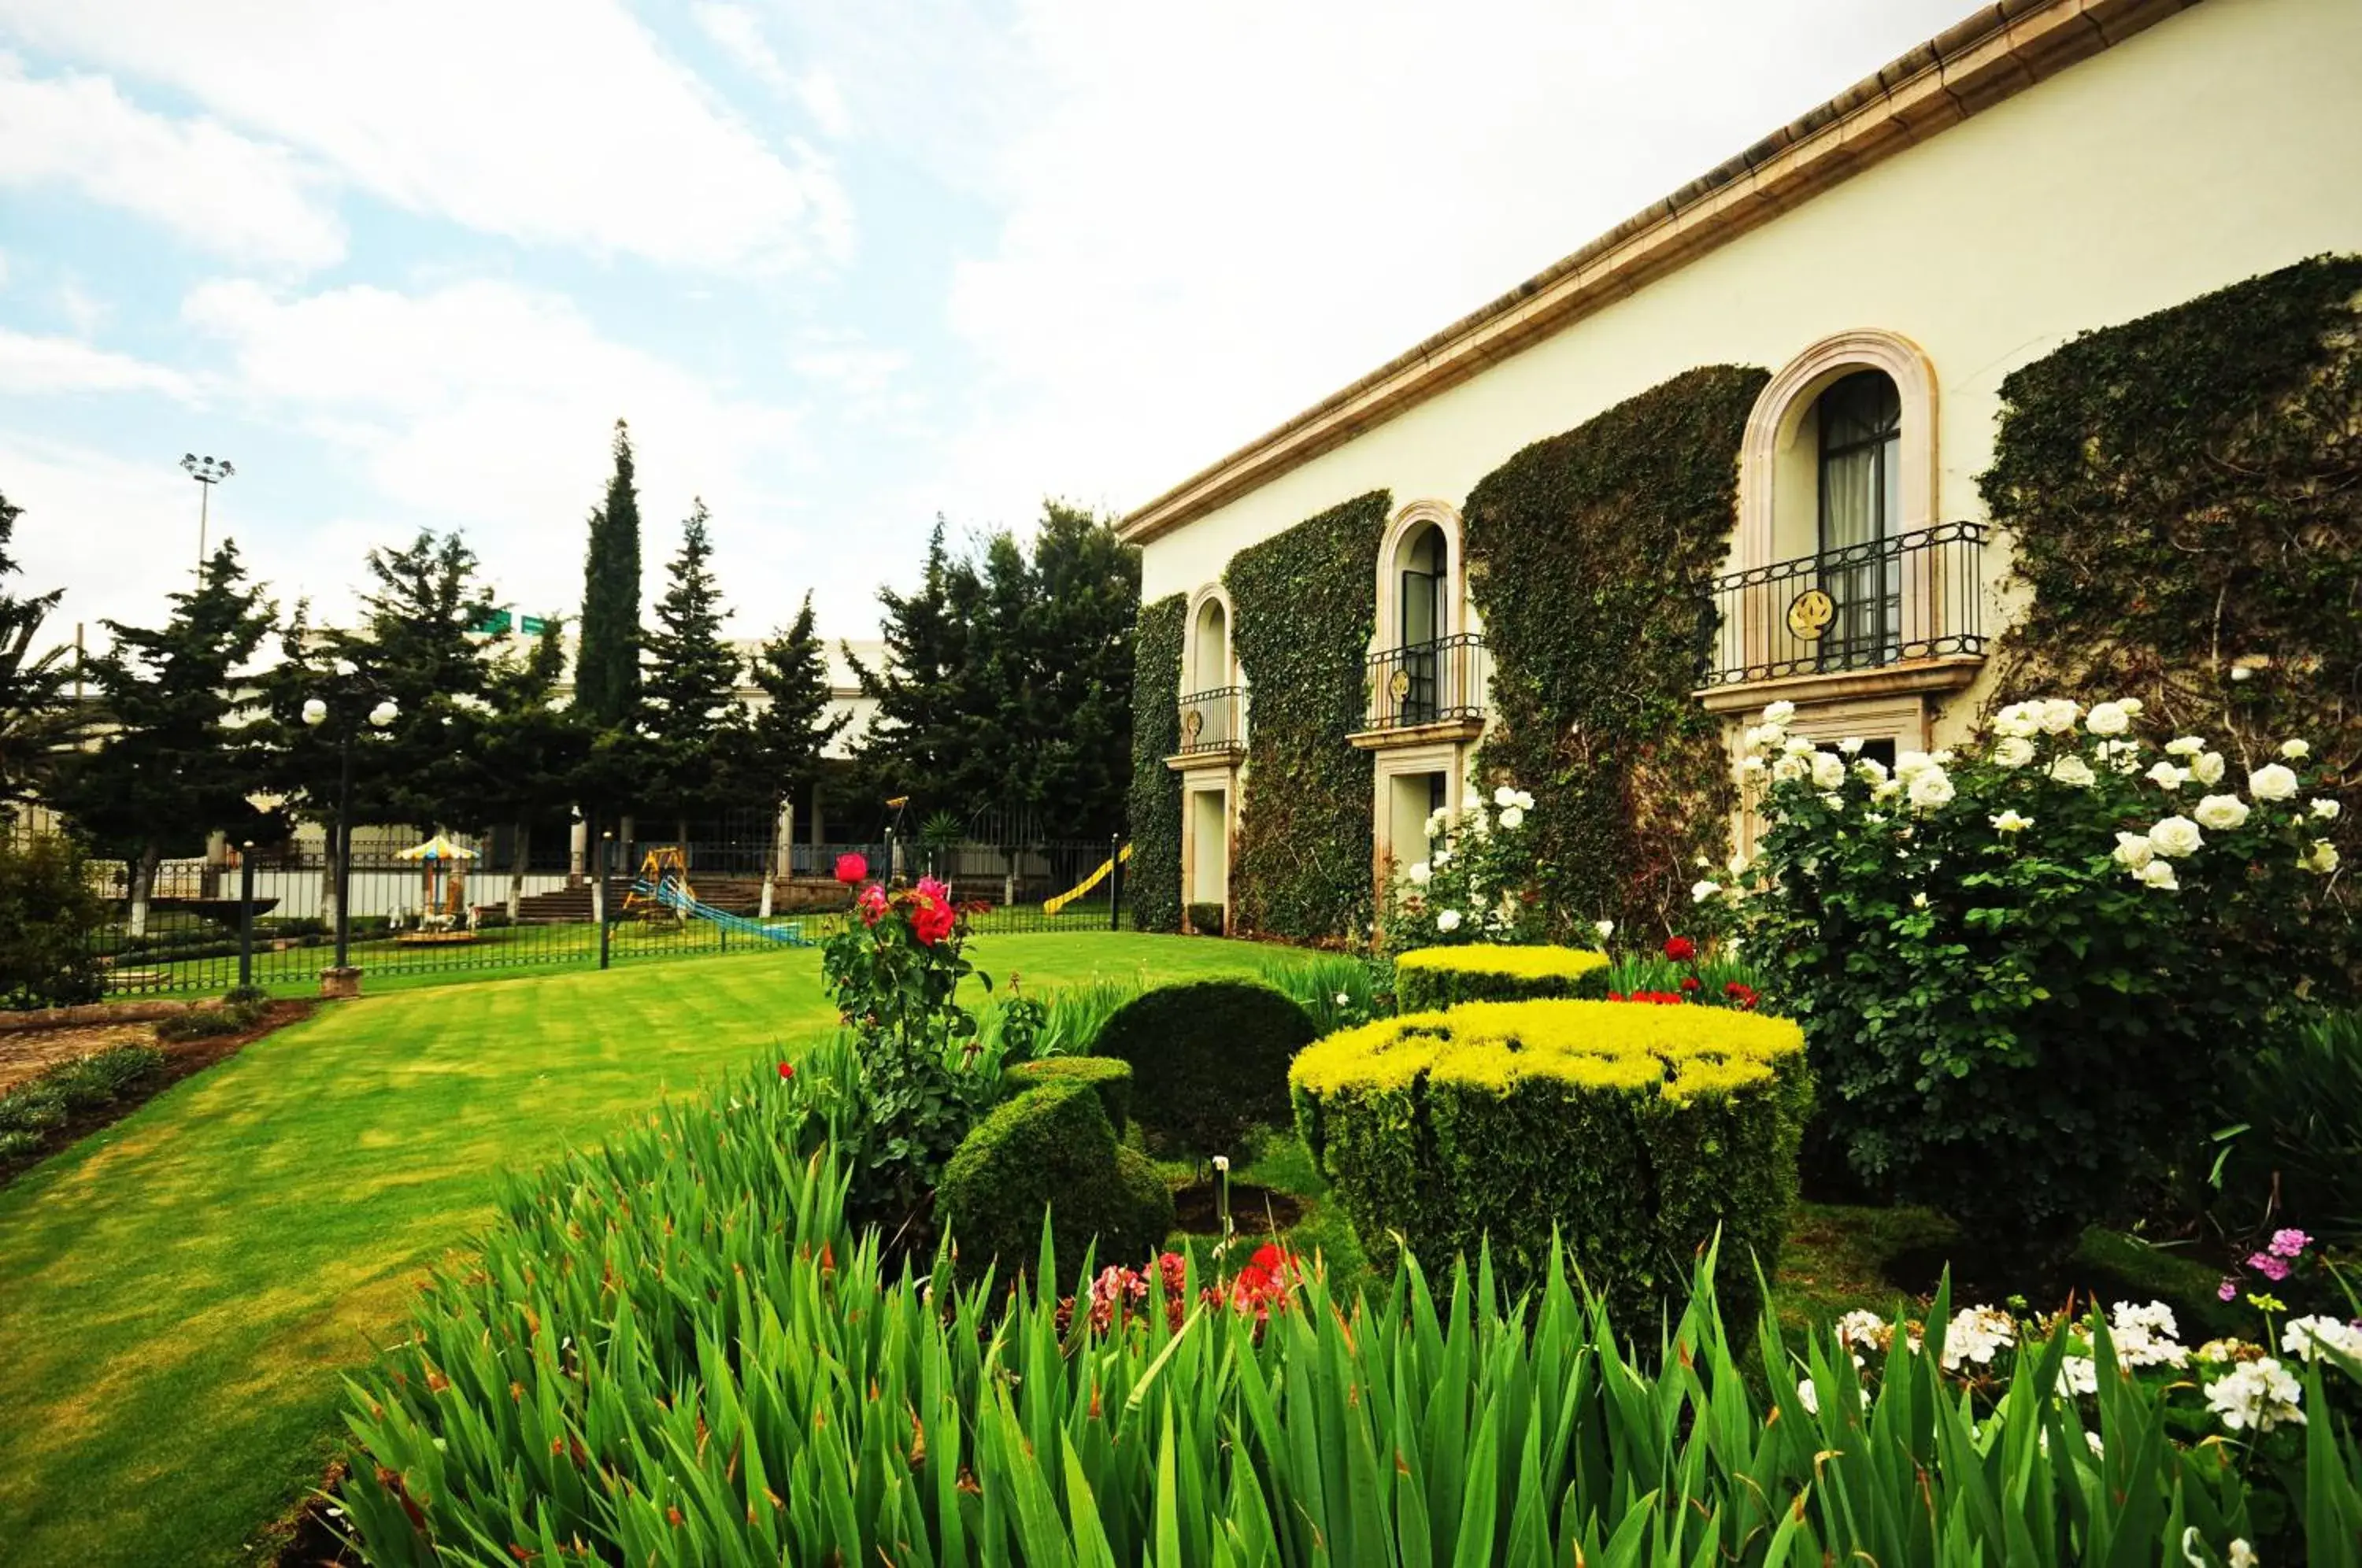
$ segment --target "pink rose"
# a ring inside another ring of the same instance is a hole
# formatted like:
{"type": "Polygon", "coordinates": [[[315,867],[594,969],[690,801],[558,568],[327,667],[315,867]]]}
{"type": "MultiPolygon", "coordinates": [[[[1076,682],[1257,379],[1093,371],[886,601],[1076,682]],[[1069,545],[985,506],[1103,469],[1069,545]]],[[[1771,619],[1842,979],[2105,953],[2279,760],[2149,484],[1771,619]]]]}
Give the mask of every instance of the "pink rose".
{"type": "Polygon", "coordinates": [[[886,913],[889,907],[888,896],[881,886],[873,883],[864,890],[857,901],[857,909],[864,924],[873,926],[886,913]]]}
{"type": "Polygon", "coordinates": [[[2283,1229],[2275,1232],[2268,1249],[2273,1255],[2292,1260],[2300,1256],[2310,1244],[2312,1238],[2300,1229],[2283,1229]]]}

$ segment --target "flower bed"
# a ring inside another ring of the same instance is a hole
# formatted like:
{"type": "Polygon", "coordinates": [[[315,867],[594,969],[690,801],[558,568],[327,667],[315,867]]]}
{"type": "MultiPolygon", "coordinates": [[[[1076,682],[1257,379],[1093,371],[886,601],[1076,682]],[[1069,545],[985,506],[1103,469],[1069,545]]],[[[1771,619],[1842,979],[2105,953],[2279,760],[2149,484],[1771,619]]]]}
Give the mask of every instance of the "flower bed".
{"type": "Polygon", "coordinates": [[[1471,1003],[1448,1011],[1405,1014],[1324,1038],[1298,1055],[1290,1075],[1299,1130],[1374,1256],[1389,1255],[1396,1235],[1430,1258],[1474,1253],[1489,1238],[1493,1259],[1515,1281],[1537,1279],[1561,1232],[1584,1273],[1626,1321],[1648,1321],[1686,1283],[1694,1256],[1721,1231],[1725,1300],[1751,1302],[1757,1264],[1772,1273],[1796,1187],[1795,1154],[1810,1097],[1801,1031],[1787,1021],[1725,1010],[1557,1000],[1471,1003]]]}
{"type": "Polygon", "coordinates": [[[1410,1012],[1438,1010],[1470,1001],[1555,999],[1604,995],[1608,959],[1601,953],[1563,947],[1472,945],[1418,949],[1401,954],[1395,961],[1396,994],[1401,1010],[1410,1012]]]}

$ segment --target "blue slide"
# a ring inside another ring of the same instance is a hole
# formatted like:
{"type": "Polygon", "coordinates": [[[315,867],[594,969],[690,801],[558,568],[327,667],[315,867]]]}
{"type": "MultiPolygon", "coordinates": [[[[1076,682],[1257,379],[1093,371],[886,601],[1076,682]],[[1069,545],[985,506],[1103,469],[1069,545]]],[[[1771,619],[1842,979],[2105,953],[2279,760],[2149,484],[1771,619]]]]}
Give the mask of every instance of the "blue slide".
{"type": "Polygon", "coordinates": [[[653,899],[662,906],[718,925],[724,930],[785,945],[800,947],[814,945],[802,935],[799,922],[769,926],[754,919],[724,911],[700,901],[669,878],[653,883],[643,878],[635,882],[635,890],[643,897],[653,899]]]}

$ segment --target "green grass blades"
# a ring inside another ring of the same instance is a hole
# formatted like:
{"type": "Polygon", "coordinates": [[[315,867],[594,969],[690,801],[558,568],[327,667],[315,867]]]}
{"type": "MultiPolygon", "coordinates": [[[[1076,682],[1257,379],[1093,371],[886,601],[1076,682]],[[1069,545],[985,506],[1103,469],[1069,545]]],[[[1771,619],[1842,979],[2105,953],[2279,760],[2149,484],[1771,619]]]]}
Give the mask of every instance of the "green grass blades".
{"type": "Polygon", "coordinates": [[[928,1273],[883,1273],[876,1243],[846,1229],[846,1175],[825,1135],[824,1073],[756,1069],[702,1101],[668,1106],[609,1144],[507,1187],[480,1256],[445,1268],[416,1301],[410,1333],[352,1393],[354,1465],[344,1500],[371,1561],[394,1564],[589,1560],[648,1563],[1147,1564],[1665,1565],[1847,1562],[2038,1564],[2226,1562],[2236,1540],[2275,1562],[2349,1562],[2358,1517],[2351,1367],[2312,1368],[2300,1474],[2273,1492],[2302,1500],[2274,1523],[2242,1446],[2175,1432],[2154,1386],[2121,1376],[2104,1329],[2095,1334],[2098,1395],[2062,1393],[2063,1340],[2021,1346],[2007,1373],[1972,1389],[1939,1370],[1948,1301],[1938,1297],[1923,1351],[1897,1342],[1871,1366],[1825,1335],[1796,1355],[1766,1326],[1742,1360],[1707,1291],[1635,1345],[1556,1259],[1531,1293],[1507,1300],[1487,1256],[1432,1280],[1407,1256],[1384,1284],[1345,1297],[1315,1276],[1265,1322],[1200,1293],[1209,1281],[1192,1266],[1175,1311],[1156,1298],[1098,1331],[1081,1304],[989,1280],[961,1289],[945,1253],[928,1273]]]}

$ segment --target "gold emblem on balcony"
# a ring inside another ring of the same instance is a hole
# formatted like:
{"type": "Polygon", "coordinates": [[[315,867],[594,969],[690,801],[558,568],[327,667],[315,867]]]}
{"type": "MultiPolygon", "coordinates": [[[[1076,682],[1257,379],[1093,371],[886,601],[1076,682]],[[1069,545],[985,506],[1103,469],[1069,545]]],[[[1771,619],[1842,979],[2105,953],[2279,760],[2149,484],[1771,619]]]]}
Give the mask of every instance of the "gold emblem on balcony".
{"type": "Polygon", "coordinates": [[[1800,593],[1791,603],[1786,613],[1788,629],[1799,639],[1809,642],[1818,640],[1834,617],[1836,607],[1829,594],[1817,587],[1800,593]]]}
{"type": "Polygon", "coordinates": [[[1412,684],[1412,679],[1407,670],[1398,668],[1392,676],[1388,684],[1388,690],[1393,699],[1398,703],[1408,696],[1412,684]]]}
{"type": "Polygon", "coordinates": [[[1193,708],[1184,712],[1181,727],[1185,744],[1195,745],[1204,727],[1204,718],[1201,710],[1193,708]]]}

